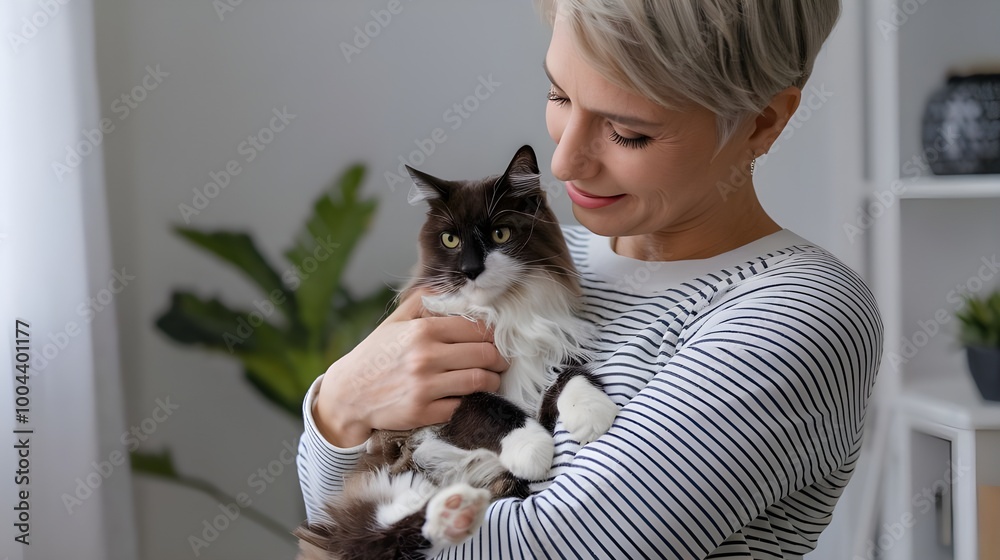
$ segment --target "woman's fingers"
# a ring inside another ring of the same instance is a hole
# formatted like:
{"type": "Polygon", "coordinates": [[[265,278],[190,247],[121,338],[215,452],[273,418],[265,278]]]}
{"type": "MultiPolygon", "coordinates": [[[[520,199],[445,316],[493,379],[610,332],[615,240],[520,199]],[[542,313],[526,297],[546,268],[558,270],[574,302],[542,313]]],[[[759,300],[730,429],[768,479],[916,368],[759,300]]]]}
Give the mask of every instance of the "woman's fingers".
{"type": "Polygon", "coordinates": [[[420,290],[414,290],[403,299],[385,322],[393,322],[414,319],[420,317],[424,310],[421,297],[424,293],[420,290]]]}
{"type": "Polygon", "coordinates": [[[427,290],[413,290],[381,324],[363,341],[329,368],[321,388],[319,412],[329,411],[330,425],[346,425],[346,419],[364,423],[362,427],[374,429],[407,429],[448,421],[461,401],[459,397],[478,391],[497,392],[500,387],[500,374],[510,366],[493,343],[493,334],[483,323],[456,316],[424,316],[423,295],[428,295],[427,290]]]}
{"type": "Polygon", "coordinates": [[[493,332],[485,327],[483,323],[476,321],[475,322],[460,316],[449,316],[445,317],[428,317],[420,319],[430,338],[441,342],[450,343],[473,342],[493,342],[493,332]]]}
{"type": "Polygon", "coordinates": [[[425,415],[423,419],[427,423],[424,425],[437,424],[447,422],[452,416],[461,401],[461,398],[443,398],[431,402],[424,410],[425,415]]]}
{"type": "Polygon", "coordinates": [[[478,368],[447,371],[433,375],[428,384],[428,396],[436,402],[447,397],[458,397],[479,391],[496,392],[500,387],[500,374],[489,370],[478,368]]]}
{"type": "Polygon", "coordinates": [[[427,367],[434,371],[457,370],[480,368],[499,373],[505,371],[509,365],[493,344],[488,342],[468,342],[435,346],[441,350],[432,353],[427,367]]]}
{"type": "Polygon", "coordinates": [[[474,321],[458,316],[437,316],[432,314],[423,305],[422,296],[434,294],[425,288],[418,288],[410,292],[393,313],[391,317],[396,321],[420,319],[423,327],[429,329],[430,337],[436,340],[449,343],[482,341],[493,342],[493,332],[480,321],[474,321]]]}

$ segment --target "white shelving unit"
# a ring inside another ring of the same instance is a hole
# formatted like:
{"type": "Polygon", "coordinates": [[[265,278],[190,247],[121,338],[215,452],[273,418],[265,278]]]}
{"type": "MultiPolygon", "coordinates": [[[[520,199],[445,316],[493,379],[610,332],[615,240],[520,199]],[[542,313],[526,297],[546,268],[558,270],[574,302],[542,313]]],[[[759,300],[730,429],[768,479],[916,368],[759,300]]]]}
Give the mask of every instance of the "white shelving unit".
{"type": "Polygon", "coordinates": [[[955,339],[957,311],[962,291],[984,294],[1000,286],[1000,274],[991,265],[1000,255],[1000,175],[960,176],[931,176],[921,147],[921,122],[925,105],[932,92],[943,85],[950,70],[990,61],[1000,64],[1000,0],[870,0],[867,4],[868,153],[871,202],[883,206],[870,228],[872,286],[881,307],[885,329],[885,354],[872,406],[872,430],[865,440],[869,459],[854,548],[855,558],[903,560],[978,560],[977,488],[983,485],[1000,485],[1000,404],[982,400],[968,372],[964,354],[955,339]]]}
{"type": "Polygon", "coordinates": [[[905,383],[903,391],[896,401],[896,415],[893,425],[893,461],[901,465],[887,491],[880,538],[888,536],[894,545],[886,548],[885,558],[916,560],[926,558],[985,559],[978,550],[979,535],[977,493],[979,485],[1000,485],[1000,405],[982,400],[971,379],[965,376],[936,378],[905,383]]]}
{"type": "Polygon", "coordinates": [[[1000,404],[982,400],[971,378],[966,376],[960,376],[956,379],[945,378],[915,381],[906,385],[899,403],[900,411],[932,423],[951,427],[958,430],[976,431],[989,430],[1000,430],[1000,404]]]}
{"type": "Polygon", "coordinates": [[[990,175],[974,175],[970,176],[956,176],[952,178],[944,179],[937,177],[919,177],[903,182],[904,189],[899,196],[902,199],[952,199],[981,198],[985,199],[1000,198],[1000,176],[990,175]]]}

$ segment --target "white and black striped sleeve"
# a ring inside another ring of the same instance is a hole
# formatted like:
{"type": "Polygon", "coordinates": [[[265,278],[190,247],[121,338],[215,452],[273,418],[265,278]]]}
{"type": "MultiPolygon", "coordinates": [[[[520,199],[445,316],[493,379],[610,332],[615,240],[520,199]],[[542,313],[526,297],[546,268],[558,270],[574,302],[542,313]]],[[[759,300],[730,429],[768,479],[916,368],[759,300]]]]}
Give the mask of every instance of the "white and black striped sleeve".
{"type": "Polygon", "coordinates": [[[345,477],[354,470],[366,448],[367,441],[351,448],[340,448],[328,442],[323,436],[316,425],[313,413],[313,404],[325,374],[314,380],[303,401],[304,430],[299,442],[296,462],[300,485],[304,499],[308,524],[333,522],[323,507],[343,491],[345,477]]]}
{"type": "Polygon", "coordinates": [[[787,281],[748,282],[731,292],[728,298],[686,327],[674,355],[660,357],[661,364],[653,379],[622,407],[610,431],[580,450],[567,468],[547,488],[523,500],[506,499],[490,504],[483,527],[468,542],[444,551],[438,558],[645,558],[702,559],[780,500],[825,478],[855,460],[861,441],[864,413],[882,351],[882,325],[873,301],[802,276],[790,274],[787,281]]]}

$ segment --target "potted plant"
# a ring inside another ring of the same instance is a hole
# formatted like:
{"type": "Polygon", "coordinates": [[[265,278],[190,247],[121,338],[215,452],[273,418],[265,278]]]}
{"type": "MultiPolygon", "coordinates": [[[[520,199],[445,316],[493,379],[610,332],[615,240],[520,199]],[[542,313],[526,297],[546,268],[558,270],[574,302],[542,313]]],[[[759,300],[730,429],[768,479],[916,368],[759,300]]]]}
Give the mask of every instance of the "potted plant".
{"type": "Polygon", "coordinates": [[[377,206],[375,199],[363,199],[358,196],[365,170],[360,164],[350,168],[328,189],[320,195],[300,232],[284,255],[288,262],[283,269],[274,268],[259,251],[250,234],[237,231],[202,231],[177,226],[174,231],[187,241],[240,271],[260,288],[262,299],[241,309],[231,308],[215,297],[209,299],[184,290],[174,290],[168,309],[156,320],[157,329],[180,344],[196,346],[233,357],[241,362],[246,380],[267,400],[296,417],[300,417],[302,402],[308,388],[317,377],[368,334],[389,310],[396,294],[391,286],[376,284],[370,294],[358,298],[345,288],[342,277],[357,244],[368,230],[377,206]]]}
{"type": "MultiPolygon", "coordinates": [[[[360,163],[349,168],[317,198],[301,230],[283,255],[288,263],[277,269],[259,250],[251,235],[242,231],[206,231],[178,226],[173,229],[181,238],[244,274],[260,289],[261,295],[254,303],[232,308],[215,296],[206,297],[184,289],[173,290],[168,308],[154,322],[161,333],[178,343],[229,356],[241,363],[245,378],[267,402],[299,419],[305,394],[316,377],[370,333],[391,308],[397,292],[391,286],[373,282],[368,294],[356,295],[344,286],[343,275],[356,247],[370,227],[377,205],[376,199],[359,197],[365,169],[360,163]]],[[[138,450],[131,452],[132,470],[161,478],[207,493],[221,503],[236,503],[236,499],[208,481],[177,470],[168,448],[157,452],[138,450]]],[[[243,507],[241,513],[294,544],[296,540],[286,526],[251,507],[243,507]]]]}
{"type": "Polygon", "coordinates": [[[964,296],[964,306],[956,315],[960,323],[960,340],[966,348],[968,364],[972,375],[983,398],[992,401],[1000,401],[1000,289],[987,297],[981,298],[968,295],[964,296]]]}

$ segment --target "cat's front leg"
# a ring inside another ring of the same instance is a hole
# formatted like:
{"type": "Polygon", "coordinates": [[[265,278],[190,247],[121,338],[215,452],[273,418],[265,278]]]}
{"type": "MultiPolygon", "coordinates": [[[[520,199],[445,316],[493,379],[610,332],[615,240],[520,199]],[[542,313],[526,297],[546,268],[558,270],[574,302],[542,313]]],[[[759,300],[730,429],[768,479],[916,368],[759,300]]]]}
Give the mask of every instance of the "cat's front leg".
{"type": "Polygon", "coordinates": [[[498,455],[500,463],[516,477],[529,481],[541,480],[550,470],[554,454],[554,442],[550,432],[516,405],[500,396],[490,393],[479,392],[464,396],[448,424],[441,429],[441,437],[452,444],[466,449],[481,448],[489,449],[498,455]]]}
{"type": "Polygon", "coordinates": [[[557,418],[561,418],[564,426],[572,439],[584,445],[596,439],[610,428],[618,412],[618,407],[603,390],[599,382],[583,366],[567,365],[543,398],[539,418],[540,423],[550,431],[554,430],[557,418]]]}

